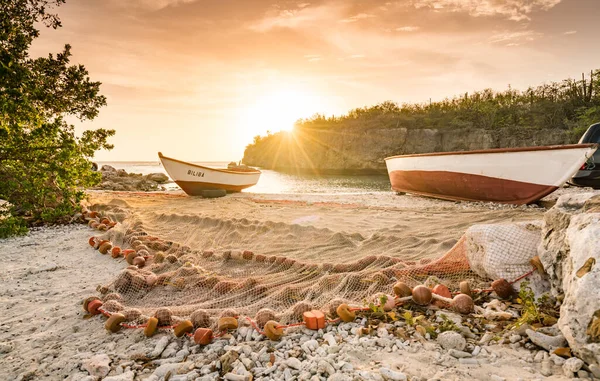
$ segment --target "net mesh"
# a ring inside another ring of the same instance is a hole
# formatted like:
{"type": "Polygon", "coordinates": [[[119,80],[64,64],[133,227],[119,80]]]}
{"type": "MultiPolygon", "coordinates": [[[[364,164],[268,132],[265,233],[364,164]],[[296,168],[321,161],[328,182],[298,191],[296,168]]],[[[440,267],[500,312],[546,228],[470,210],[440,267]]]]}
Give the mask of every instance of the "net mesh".
{"type": "Polygon", "coordinates": [[[110,283],[101,288],[104,310],[110,313],[121,312],[131,324],[144,324],[151,315],[157,317],[160,325],[173,325],[190,318],[196,327],[215,328],[217,319],[226,316],[249,316],[261,327],[267,320],[276,320],[284,324],[300,322],[304,311],[319,309],[335,319],[335,309],[341,302],[361,307],[370,301],[376,301],[381,294],[392,294],[393,284],[400,280],[410,286],[443,284],[453,291],[457,290],[461,281],[468,281],[472,288],[486,288],[491,280],[503,277],[510,280],[530,270],[529,259],[535,254],[540,228],[537,224],[480,225],[470,228],[448,252],[438,258],[425,258],[415,261],[402,259],[395,246],[395,241],[388,236],[375,234],[367,240],[358,234],[350,234],[312,227],[272,222],[257,223],[244,218],[234,221],[196,215],[176,216],[138,213],[121,206],[105,205],[95,207],[104,216],[119,223],[99,237],[124,250],[128,249],[145,258],[143,265],[128,266],[110,283]]]}

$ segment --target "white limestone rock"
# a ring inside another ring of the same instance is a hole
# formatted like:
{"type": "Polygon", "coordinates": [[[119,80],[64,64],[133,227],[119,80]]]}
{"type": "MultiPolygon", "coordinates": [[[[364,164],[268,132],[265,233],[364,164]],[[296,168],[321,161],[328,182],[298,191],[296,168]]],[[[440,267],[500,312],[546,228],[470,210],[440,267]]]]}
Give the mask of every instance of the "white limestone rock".
{"type": "Polygon", "coordinates": [[[583,365],[583,361],[575,357],[574,357],[567,359],[563,365],[563,370],[566,372],[576,373],[577,372],[581,369],[583,365]]]}
{"type": "Polygon", "coordinates": [[[104,381],[133,381],[136,374],[132,371],[127,371],[129,372],[122,373],[118,375],[112,376],[107,377],[102,380],[104,381]]]}
{"type": "Polygon", "coordinates": [[[447,350],[451,349],[455,349],[461,351],[465,350],[466,344],[466,340],[459,333],[452,331],[446,331],[437,336],[437,341],[439,345],[443,348],[447,350]]]}
{"type": "Polygon", "coordinates": [[[110,369],[110,365],[111,359],[105,354],[100,354],[91,357],[83,362],[83,367],[91,376],[98,377],[105,377],[109,373],[110,369]]]}
{"type": "Polygon", "coordinates": [[[564,336],[562,335],[553,336],[544,334],[540,332],[534,331],[530,329],[527,329],[526,332],[527,335],[532,342],[540,347],[545,349],[550,352],[557,348],[566,346],[567,342],[564,336]]]}
{"type": "Polygon", "coordinates": [[[407,376],[403,373],[398,371],[394,371],[388,368],[384,367],[380,368],[380,373],[384,380],[402,381],[406,381],[407,380],[407,376]]]}
{"type": "Polygon", "coordinates": [[[558,326],[572,350],[578,357],[590,364],[600,364],[600,337],[590,337],[596,326],[600,331],[600,299],[597,294],[600,287],[600,218],[600,192],[580,195],[568,195],[560,197],[555,207],[546,213],[542,232],[544,238],[540,247],[540,258],[550,278],[553,295],[563,299],[558,326]]]}

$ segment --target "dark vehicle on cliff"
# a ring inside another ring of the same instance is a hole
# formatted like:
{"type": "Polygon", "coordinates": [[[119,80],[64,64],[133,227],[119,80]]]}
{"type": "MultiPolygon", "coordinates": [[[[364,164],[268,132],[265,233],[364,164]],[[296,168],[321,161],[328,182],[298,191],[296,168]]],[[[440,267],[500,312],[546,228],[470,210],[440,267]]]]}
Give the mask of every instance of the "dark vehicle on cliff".
{"type": "MultiPolygon", "coordinates": [[[[598,149],[582,166],[580,170],[574,175],[570,182],[573,185],[585,187],[591,187],[595,189],[600,189],[600,149],[598,149]]],[[[579,141],[579,144],[588,143],[600,143],[600,123],[597,123],[590,126],[579,141]]]]}

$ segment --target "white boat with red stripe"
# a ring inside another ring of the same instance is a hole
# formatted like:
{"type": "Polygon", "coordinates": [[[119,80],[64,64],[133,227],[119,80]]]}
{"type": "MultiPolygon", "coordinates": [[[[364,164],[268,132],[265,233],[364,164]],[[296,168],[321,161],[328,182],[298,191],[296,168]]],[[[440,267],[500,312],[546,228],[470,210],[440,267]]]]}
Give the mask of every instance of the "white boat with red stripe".
{"type": "Polygon", "coordinates": [[[158,155],[166,171],[173,181],[179,185],[188,195],[196,196],[201,195],[203,190],[225,190],[228,192],[239,192],[245,189],[256,185],[261,175],[261,171],[248,167],[222,168],[213,168],[187,162],[164,156],[160,151],[158,155]]]}
{"type": "Polygon", "coordinates": [[[520,205],[534,202],[553,192],[571,178],[597,149],[597,144],[575,144],[567,145],[515,148],[507,148],[457,152],[446,152],[393,156],[385,159],[393,191],[410,193],[450,200],[485,201],[520,205]]]}

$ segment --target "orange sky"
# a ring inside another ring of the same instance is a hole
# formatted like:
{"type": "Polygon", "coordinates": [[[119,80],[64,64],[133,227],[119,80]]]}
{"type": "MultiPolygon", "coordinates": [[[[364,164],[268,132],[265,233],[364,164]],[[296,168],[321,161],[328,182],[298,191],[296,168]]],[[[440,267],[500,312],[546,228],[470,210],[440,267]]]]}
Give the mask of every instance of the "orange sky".
{"type": "Polygon", "coordinates": [[[350,109],[389,100],[399,102],[421,102],[484,88],[505,89],[508,84],[518,89],[568,77],[580,77],[581,72],[600,67],[599,34],[600,0],[455,0],[351,1],[199,0],[69,0],[58,11],[64,27],[56,31],[44,30],[32,49],[33,56],[58,52],[65,43],[73,44],[74,62],[85,64],[93,80],[103,82],[101,91],[109,100],[97,119],[78,128],[113,128],[118,132],[111,140],[116,149],[97,153],[96,160],[157,160],[157,151],[186,161],[228,161],[241,159],[244,148],[255,135],[291,127],[294,120],[317,113],[342,114],[350,109]]]}

